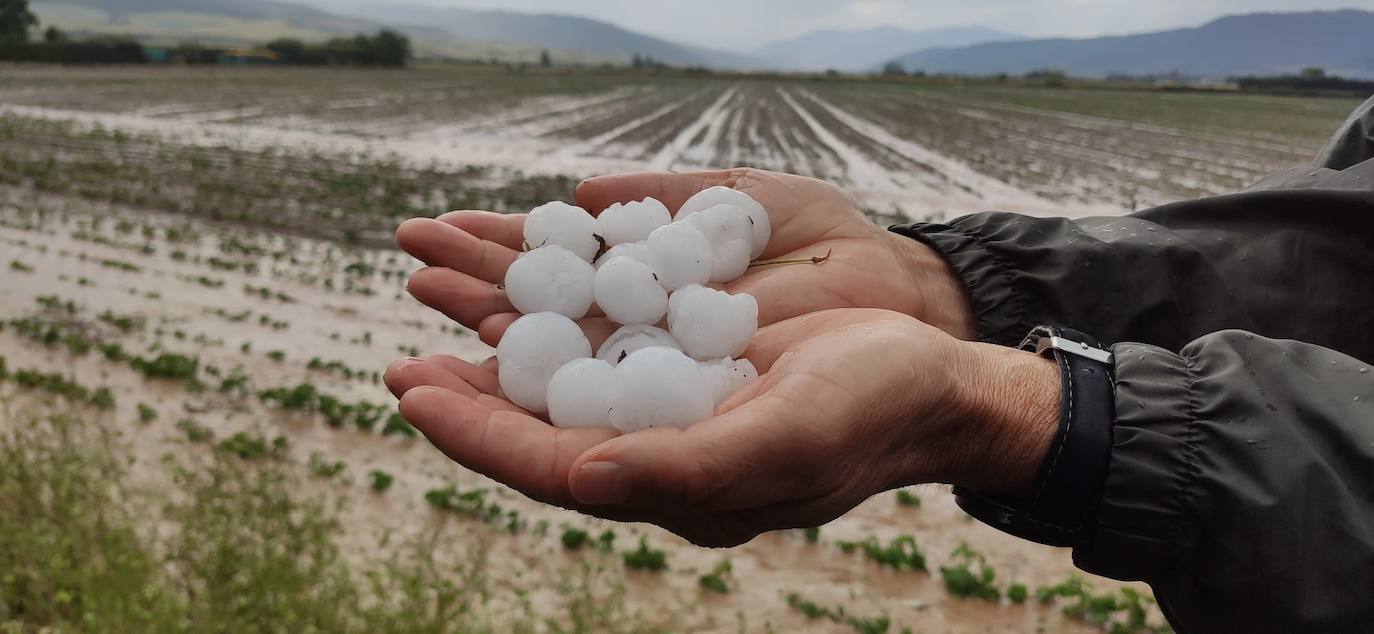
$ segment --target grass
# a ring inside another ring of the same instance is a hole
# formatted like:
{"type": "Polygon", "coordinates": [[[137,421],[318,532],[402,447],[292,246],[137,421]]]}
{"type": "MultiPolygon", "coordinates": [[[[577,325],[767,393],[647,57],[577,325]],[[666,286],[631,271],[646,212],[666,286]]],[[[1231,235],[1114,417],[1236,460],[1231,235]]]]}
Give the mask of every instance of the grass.
{"type": "Polygon", "coordinates": [[[113,449],[117,444],[105,429],[81,425],[79,415],[34,418],[0,435],[0,562],[0,622],[8,632],[196,632],[357,631],[474,634],[502,631],[629,632],[659,629],[622,607],[623,588],[613,584],[607,593],[604,576],[584,567],[558,585],[560,611],[538,617],[527,612],[496,612],[489,604],[485,558],[475,543],[460,561],[440,568],[429,554],[450,544],[451,536],[436,532],[396,546],[383,546],[379,564],[352,564],[341,555],[339,509],[300,493],[299,479],[288,463],[246,464],[214,452],[192,460],[167,463],[172,496],[127,485],[128,462],[113,449]]]}

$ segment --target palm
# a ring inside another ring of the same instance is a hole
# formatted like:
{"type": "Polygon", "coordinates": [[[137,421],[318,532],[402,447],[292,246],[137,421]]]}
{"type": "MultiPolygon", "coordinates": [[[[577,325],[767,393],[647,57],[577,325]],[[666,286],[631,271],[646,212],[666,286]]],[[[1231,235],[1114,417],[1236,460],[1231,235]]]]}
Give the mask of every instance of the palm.
{"type": "MultiPolygon", "coordinates": [[[[674,209],[696,191],[715,185],[728,185],[752,195],[768,209],[773,232],[763,258],[769,260],[830,256],[821,264],[755,266],[727,287],[732,292],[749,292],[759,301],[761,326],[822,309],[853,307],[885,308],[921,318],[924,308],[919,286],[910,278],[904,252],[911,243],[870,223],[839,190],[819,180],[742,168],[733,170],[679,174],[644,173],[594,178],[581,184],[576,193],[577,203],[596,213],[613,202],[655,197],[674,209]]],[[[493,345],[516,315],[499,286],[509,265],[517,256],[522,240],[524,215],[459,210],[432,220],[410,220],[397,230],[398,244],[431,266],[413,275],[409,291],[422,301],[478,332],[484,341],[493,345]]]]}
{"type": "Polygon", "coordinates": [[[942,360],[949,337],[900,313],[875,310],[817,312],[761,329],[747,355],[764,373],[724,403],[714,418],[687,429],[655,429],[622,436],[612,429],[555,429],[500,397],[493,365],[476,366],[451,357],[401,361],[387,371],[387,384],[400,398],[404,416],[452,459],[539,500],[614,519],[654,522],[702,545],[735,545],[767,530],[815,525],[833,519],[872,494],[903,482],[914,446],[941,435],[942,417],[932,406],[949,387],[942,360]],[[580,479],[586,466],[611,462],[624,466],[623,496],[610,500],[580,479]],[[912,439],[911,413],[931,413],[912,439]]]}

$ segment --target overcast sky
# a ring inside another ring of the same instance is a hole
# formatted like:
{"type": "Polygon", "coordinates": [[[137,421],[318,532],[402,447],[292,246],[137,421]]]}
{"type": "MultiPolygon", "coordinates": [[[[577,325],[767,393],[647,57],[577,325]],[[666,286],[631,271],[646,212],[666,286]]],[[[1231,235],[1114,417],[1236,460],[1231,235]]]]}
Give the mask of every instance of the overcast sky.
{"type": "Polygon", "coordinates": [[[582,15],[608,21],[635,30],[688,43],[740,51],[749,51],[770,42],[824,28],[850,29],[886,25],[900,26],[917,30],[950,26],[979,25],[1032,36],[1085,36],[1127,33],[1197,25],[1224,14],[1264,11],[1288,11],[1345,8],[1374,9],[1373,0],[847,0],[417,0],[428,4],[582,15]]]}

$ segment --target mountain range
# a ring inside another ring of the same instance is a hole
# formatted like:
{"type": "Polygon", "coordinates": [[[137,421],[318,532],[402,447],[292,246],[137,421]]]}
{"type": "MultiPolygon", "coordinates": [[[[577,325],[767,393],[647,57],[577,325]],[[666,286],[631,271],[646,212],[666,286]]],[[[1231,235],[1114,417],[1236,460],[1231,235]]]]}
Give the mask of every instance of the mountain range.
{"type": "Polygon", "coordinates": [[[875,69],[897,56],[933,47],[957,47],[988,42],[1021,40],[1020,36],[979,26],[959,27],[917,31],[888,26],[861,30],[818,30],[798,37],[776,42],[754,51],[752,55],[770,67],[786,70],[819,71],[829,69],[857,72],[875,69]]]}
{"type": "Polygon", "coordinates": [[[1040,69],[1057,69],[1076,76],[1097,77],[1113,74],[1161,74],[1175,72],[1188,76],[1217,77],[1295,73],[1307,67],[1320,67],[1331,73],[1352,77],[1374,77],[1374,11],[1348,10],[1287,13],[1257,13],[1222,17],[1197,27],[1121,36],[1075,39],[1060,38],[987,43],[964,47],[925,49],[895,59],[909,70],[968,74],[1023,73],[1040,69]]]}
{"type": "Polygon", "coordinates": [[[1374,12],[1355,10],[1246,14],[1223,17],[1198,27],[1112,37],[1031,39],[978,26],[917,31],[888,27],[852,31],[820,30],[742,53],[689,45],[632,31],[604,21],[577,16],[447,8],[372,0],[303,0],[312,6],[274,0],[35,0],[30,4],[42,22],[78,32],[112,32],[173,41],[188,39],[247,43],[288,36],[312,41],[393,26],[410,35],[419,54],[434,57],[533,60],[549,49],[557,62],[624,63],[637,54],[675,65],[741,69],[873,71],[892,60],[911,70],[972,74],[1019,73],[1052,68],[1079,76],[1172,73],[1208,77],[1289,73],[1313,66],[1350,77],[1374,77],[1374,12]]]}

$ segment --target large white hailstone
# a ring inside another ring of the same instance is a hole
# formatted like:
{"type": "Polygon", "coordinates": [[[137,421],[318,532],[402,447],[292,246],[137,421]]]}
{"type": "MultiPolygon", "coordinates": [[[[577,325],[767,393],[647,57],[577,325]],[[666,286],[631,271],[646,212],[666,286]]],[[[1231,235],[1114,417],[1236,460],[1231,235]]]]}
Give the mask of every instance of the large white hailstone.
{"type": "Polygon", "coordinates": [[[527,249],[535,249],[549,245],[557,245],[568,249],[586,262],[591,262],[600,249],[600,244],[596,238],[599,228],[597,220],[582,208],[559,201],[553,201],[537,207],[530,211],[524,223],[523,236],[527,249]]]}
{"type": "Polygon", "coordinates": [[[601,346],[597,351],[596,358],[615,365],[634,352],[649,347],[665,347],[681,350],[680,344],[666,331],[650,325],[626,325],[616,330],[601,346]]]}
{"type": "Polygon", "coordinates": [[[547,394],[550,380],[557,370],[570,361],[591,356],[590,343],[577,324],[567,317],[553,312],[539,312],[521,316],[504,333],[497,347],[499,367],[498,377],[502,390],[513,403],[533,412],[544,412],[547,408],[547,394]]]}
{"type": "Polygon", "coordinates": [[[751,220],[752,226],[751,259],[756,259],[762,254],[771,235],[771,227],[767,213],[763,206],[745,193],[723,186],[714,186],[701,191],[689,198],[679,209],[674,220],[681,220],[692,214],[703,211],[720,204],[733,205],[743,210],[751,220]]]}
{"type": "Polygon", "coordinates": [[[611,247],[596,260],[594,264],[595,268],[599,269],[611,259],[618,257],[628,257],[652,267],[649,247],[646,240],[641,241],[622,243],[611,247]]]}
{"type": "Polygon", "coordinates": [[[631,201],[623,203],[614,203],[601,212],[597,217],[600,234],[610,246],[626,243],[645,240],[652,231],[672,221],[671,214],[664,204],[650,196],[640,201],[631,201]]]}
{"type": "Polygon", "coordinates": [[[550,311],[578,320],[586,315],[593,301],[595,271],[590,264],[562,246],[551,245],[538,248],[521,255],[508,268],[505,279],[505,292],[516,310],[525,314],[550,311]]]}
{"type": "Polygon", "coordinates": [[[704,284],[710,280],[714,259],[714,254],[705,236],[692,224],[684,222],[675,222],[654,230],[649,236],[647,243],[650,253],[651,266],[659,277],[659,281],[666,290],[673,291],[689,284],[704,284]]]}
{"type": "Polygon", "coordinates": [[[606,263],[596,272],[594,282],[594,297],[597,304],[611,321],[620,324],[655,324],[663,318],[667,309],[668,295],[659,282],[654,270],[649,266],[626,256],[619,256],[606,263]]]}
{"type": "Polygon", "coordinates": [[[669,299],[668,320],[669,332],[681,345],[684,352],[691,357],[701,361],[726,357],[736,357],[747,348],[757,328],[758,306],[754,297],[744,293],[732,295],[725,292],[693,284],[678,290],[669,299]]]}
{"type": "Polygon", "coordinates": [[[696,363],[676,349],[661,347],[649,347],[634,352],[617,365],[612,375],[607,401],[610,422],[613,427],[626,433],[654,427],[685,427],[710,417],[714,409],[711,390],[696,363]]]}
{"type": "Polygon", "coordinates": [[[718,407],[733,393],[750,381],[758,377],[757,368],[747,359],[733,359],[727,357],[720,359],[700,362],[699,366],[712,392],[714,405],[718,407]]]}
{"type": "Polygon", "coordinates": [[[608,391],[614,366],[606,362],[591,358],[581,358],[566,363],[553,374],[548,385],[547,404],[551,422],[558,427],[610,427],[607,400],[608,391]]]}
{"type": "Polygon", "coordinates": [[[712,247],[713,257],[712,273],[709,281],[722,283],[732,281],[742,275],[748,268],[752,252],[752,231],[749,216],[737,206],[721,204],[686,216],[682,220],[696,226],[705,236],[712,247]]]}

